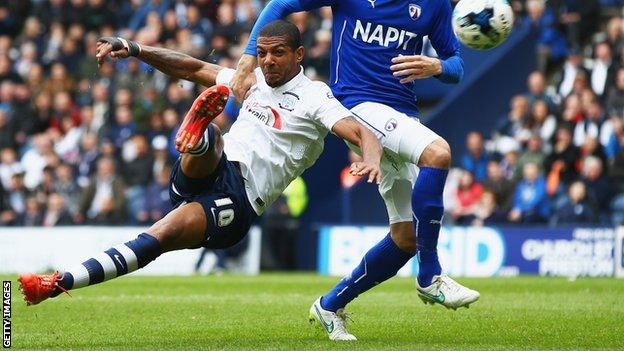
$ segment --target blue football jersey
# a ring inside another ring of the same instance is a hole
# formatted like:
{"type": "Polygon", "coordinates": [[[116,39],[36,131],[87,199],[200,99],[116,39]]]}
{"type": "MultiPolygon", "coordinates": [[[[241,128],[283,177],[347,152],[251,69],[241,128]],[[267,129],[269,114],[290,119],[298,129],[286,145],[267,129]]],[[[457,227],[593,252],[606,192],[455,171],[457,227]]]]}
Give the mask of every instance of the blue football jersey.
{"type": "Polygon", "coordinates": [[[421,54],[424,36],[428,36],[442,63],[443,73],[438,77],[441,81],[451,83],[458,82],[463,74],[463,62],[459,55],[459,44],[452,30],[452,10],[449,0],[410,0],[406,1],[388,0],[273,0],[265,9],[254,27],[246,53],[255,55],[255,41],[257,33],[265,25],[292,12],[315,9],[324,6],[332,6],[333,24],[332,32],[330,86],[334,94],[348,109],[364,102],[376,102],[383,103],[411,116],[418,116],[417,103],[413,88],[418,81],[403,84],[399,82],[402,77],[394,77],[390,68],[392,64],[391,59],[399,55],[408,55],[421,54]]]}

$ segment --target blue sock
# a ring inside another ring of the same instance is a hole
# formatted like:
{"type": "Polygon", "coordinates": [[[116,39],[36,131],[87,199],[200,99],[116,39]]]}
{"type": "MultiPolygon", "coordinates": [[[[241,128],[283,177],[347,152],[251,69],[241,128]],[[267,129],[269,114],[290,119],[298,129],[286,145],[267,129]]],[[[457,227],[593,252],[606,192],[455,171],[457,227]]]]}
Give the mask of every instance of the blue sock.
{"type": "Polygon", "coordinates": [[[419,267],[418,282],[420,286],[424,287],[429,286],[434,275],[441,275],[441,267],[438,259],[437,250],[438,240],[442,217],[444,212],[443,201],[443,192],[448,170],[428,167],[421,167],[412,194],[412,207],[417,240],[419,267]]]}
{"type": "MultiPolygon", "coordinates": [[[[58,283],[65,290],[75,289],[95,284],[127,274],[136,270],[142,268],[162,254],[162,252],[159,241],[154,237],[146,233],[142,233],[135,239],[126,243],[115,246],[89,259],[81,264],[71,268],[66,271],[58,283]]],[[[61,291],[55,291],[55,296],[61,291]]]]}
{"type": "Polygon", "coordinates": [[[342,279],[332,290],[322,297],[321,304],[323,308],[334,312],[341,308],[354,299],[360,294],[368,290],[374,286],[396,275],[399,269],[405,265],[413,255],[401,250],[394,242],[389,233],[387,236],[367,252],[363,259],[350,275],[342,279]]]}

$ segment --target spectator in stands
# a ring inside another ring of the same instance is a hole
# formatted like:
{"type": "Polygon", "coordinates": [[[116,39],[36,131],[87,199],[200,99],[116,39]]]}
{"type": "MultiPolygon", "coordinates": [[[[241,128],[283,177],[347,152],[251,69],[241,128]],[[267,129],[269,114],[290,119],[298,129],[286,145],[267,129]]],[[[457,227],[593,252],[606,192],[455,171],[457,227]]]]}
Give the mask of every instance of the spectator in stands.
{"type": "Polygon", "coordinates": [[[523,95],[517,95],[512,98],[510,105],[510,110],[506,116],[501,119],[501,125],[497,129],[497,133],[502,136],[509,136],[521,142],[522,138],[521,133],[525,124],[529,117],[529,106],[527,98],[523,95]]]}
{"type": "Polygon", "coordinates": [[[125,193],[129,215],[131,221],[143,221],[138,216],[141,210],[145,206],[144,204],[147,188],[152,179],[152,168],[154,160],[149,148],[146,137],[140,134],[135,134],[123,150],[130,149],[131,155],[124,161],[123,172],[125,183],[128,187],[125,193]]]}
{"type": "Polygon", "coordinates": [[[43,175],[42,180],[32,193],[41,205],[45,204],[49,195],[55,191],[55,183],[56,179],[55,174],[55,166],[47,165],[43,170],[43,175]]]}
{"type": "Polygon", "coordinates": [[[588,197],[598,210],[597,214],[605,218],[608,213],[613,195],[613,189],[612,185],[607,177],[603,175],[603,165],[602,160],[594,156],[587,156],[584,160],[581,180],[582,180],[585,186],[588,197]]]}
{"type": "Polygon", "coordinates": [[[540,0],[527,0],[526,6],[528,15],[523,24],[530,27],[537,32],[538,70],[541,72],[545,72],[551,62],[557,62],[565,58],[567,51],[567,45],[565,37],[558,29],[557,19],[550,8],[545,7],[544,1],[540,0]]]}
{"type": "Polygon", "coordinates": [[[621,62],[622,58],[621,54],[621,50],[624,44],[624,23],[622,18],[617,17],[613,17],[607,22],[606,35],[606,39],[605,41],[609,46],[614,57],[613,58],[615,62],[621,62]]]}
{"type": "Polygon", "coordinates": [[[610,113],[614,111],[617,111],[621,113],[624,112],[624,67],[617,70],[616,76],[615,83],[609,91],[608,96],[606,100],[606,110],[610,113]]]}
{"type": "Polygon", "coordinates": [[[570,224],[593,223],[598,223],[598,216],[594,204],[587,198],[586,188],[584,183],[580,181],[575,181],[569,186],[566,200],[563,206],[555,211],[554,218],[555,224],[570,224]]]}
{"type": "MultiPolygon", "coordinates": [[[[542,140],[550,142],[553,138],[557,125],[556,119],[549,111],[548,103],[544,100],[539,99],[534,101],[531,111],[530,117],[527,121],[524,134],[528,136],[533,135],[539,135],[542,140]]],[[[521,141],[526,143],[526,139],[521,141]]]]}
{"type": "Polygon", "coordinates": [[[538,167],[539,172],[542,173],[544,172],[543,166],[546,155],[543,150],[541,137],[538,135],[532,135],[528,140],[525,148],[520,154],[518,161],[518,169],[524,169],[524,165],[528,163],[535,163],[538,167]]]}
{"type": "Polygon", "coordinates": [[[456,205],[453,209],[453,216],[456,222],[460,224],[469,224],[473,217],[476,206],[480,200],[484,190],[483,186],[475,180],[475,178],[471,171],[463,170],[459,182],[456,192],[456,205]]]}
{"type": "Polygon", "coordinates": [[[574,47],[580,47],[582,41],[588,37],[589,33],[593,32],[598,21],[598,11],[599,9],[597,0],[549,0],[548,3],[553,10],[565,32],[570,45],[574,47]]]}
{"type": "Polygon", "coordinates": [[[617,116],[612,117],[610,121],[613,129],[613,133],[611,135],[608,143],[605,148],[606,153],[608,158],[612,158],[621,151],[624,150],[624,117],[615,115],[617,116]]]}
{"type": "Polygon", "coordinates": [[[154,180],[148,186],[141,211],[137,215],[137,220],[141,223],[152,223],[157,221],[164,217],[171,209],[171,203],[169,197],[169,183],[170,167],[166,166],[157,173],[154,180]]]}
{"type": "Polygon", "coordinates": [[[577,123],[575,125],[573,137],[574,145],[578,147],[582,146],[587,138],[599,139],[608,142],[609,137],[608,132],[610,132],[602,127],[605,117],[601,104],[597,99],[593,99],[585,109],[585,118],[577,123]]]}
{"type": "Polygon", "coordinates": [[[66,207],[64,197],[57,193],[53,193],[49,195],[47,201],[47,205],[45,211],[42,216],[41,225],[49,227],[50,226],[58,226],[69,225],[73,224],[72,218],[69,212],[66,207]]]}
{"type": "Polygon", "coordinates": [[[581,52],[577,48],[570,50],[570,51],[564,64],[563,67],[560,80],[558,84],[558,92],[561,97],[566,97],[573,92],[574,84],[576,80],[579,73],[583,73],[588,76],[589,74],[583,66],[583,58],[581,52]]]}
{"type": "Polygon", "coordinates": [[[25,152],[21,159],[21,163],[25,171],[25,185],[30,189],[34,189],[41,182],[43,175],[43,170],[48,163],[48,158],[54,155],[51,141],[49,136],[45,134],[38,134],[33,137],[32,142],[33,143],[32,148],[25,152]]]}
{"type": "Polygon", "coordinates": [[[615,75],[618,68],[616,64],[613,62],[611,49],[608,43],[604,42],[596,45],[595,50],[595,59],[594,59],[591,71],[591,86],[594,92],[601,98],[605,97],[609,87],[612,86],[615,79],[615,75]]]}
{"type": "Polygon", "coordinates": [[[473,174],[475,179],[479,182],[485,180],[487,171],[487,163],[490,157],[488,153],[485,151],[483,137],[481,133],[477,131],[472,131],[467,135],[466,142],[467,154],[464,155],[461,160],[461,167],[473,174]]]}
{"type": "Polygon", "coordinates": [[[68,164],[62,163],[56,167],[56,181],[54,185],[54,192],[62,196],[69,212],[74,216],[78,211],[78,207],[80,196],[80,189],[75,181],[72,167],[68,164]]]}
{"type": "Polygon", "coordinates": [[[8,189],[10,187],[12,175],[19,172],[23,172],[23,168],[21,164],[17,159],[17,154],[13,148],[6,147],[0,150],[0,183],[3,185],[4,189],[8,189]]]}
{"type": "Polygon", "coordinates": [[[470,222],[471,225],[478,226],[501,224],[507,222],[506,212],[500,208],[498,203],[496,201],[494,193],[486,189],[483,193],[479,202],[475,207],[473,214],[473,218],[470,222]]]}
{"type": "Polygon", "coordinates": [[[511,222],[520,223],[545,223],[550,211],[550,207],[546,191],[546,186],[544,178],[540,175],[538,167],[535,163],[526,163],[523,169],[523,177],[517,186],[515,191],[512,209],[509,213],[508,218],[511,222]]]}
{"type": "Polygon", "coordinates": [[[7,110],[0,107],[0,148],[14,148],[16,145],[14,136],[15,136],[14,128],[11,122],[8,117],[7,110]]]}
{"type": "Polygon", "coordinates": [[[551,154],[547,156],[544,162],[544,168],[548,175],[548,179],[549,195],[553,195],[562,183],[568,184],[577,177],[578,173],[576,168],[576,164],[579,157],[579,149],[573,145],[571,133],[569,129],[565,127],[561,127],[557,129],[556,138],[551,154]]]}
{"type": "Polygon", "coordinates": [[[619,225],[624,224],[624,149],[615,156],[608,176],[611,182],[614,186],[614,198],[611,204],[611,210],[613,211],[612,218],[613,225],[619,225]]]}
{"type": "Polygon", "coordinates": [[[81,143],[81,157],[78,163],[76,180],[78,185],[82,188],[86,187],[88,184],[95,171],[96,166],[96,162],[99,156],[98,143],[98,137],[93,133],[87,133],[83,135],[81,143]]]}
{"type": "Polygon", "coordinates": [[[498,160],[493,159],[488,162],[487,169],[487,178],[483,184],[485,189],[495,196],[494,203],[504,212],[508,211],[511,207],[513,197],[514,187],[515,184],[510,180],[505,178],[502,168],[498,160]]]}
{"type": "Polygon", "coordinates": [[[7,226],[12,224],[16,221],[17,216],[15,212],[10,205],[9,200],[9,196],[3,185],[0,182],[0,226],[7,226]]]}
{"type": "Polygon", "coordinates": [[[555,111],[556,107],[551,96],[546,93],[546,89],[545,78],[543,74],[539,71],[535,71],[530,74],[527,80],[528,92],[526,95],[527,100],[529,103],[530,109],[536,101],[541,100],[546,101],[548,106],[548,110],[555,111]]]}
{"type": "Polygon", "coordinates": [[[78,223],[104,224],[113,225],[122,223],[125,218],[125,198],[124,194],[125,186],[122,179],[117,175],[116,170],[115,161],[109,157],[104,157],[97,161],[97,173],[88,186],[84,190],[80,201],[79,212],[73,220],[78,223]]]}
{"type": "Polygon", "coordinates": [[[18,221],[21,226],[41,226],[43,218],[43,213],[41,209],[41,205],[35,196],[30,196],[26,198],[24,211],[19,217],[18,221]]]}
{"type": "Polygon", "coordinates": [[[132,113],[130,107],[124,105],[120,105],[115,108],[115,124],[111,127],[110,132],[108,136],[113,143],[114,147],[120,149],[123,145],[126,140],[136,133],[137,129],[136,125],[132,118],[132,113]]]}

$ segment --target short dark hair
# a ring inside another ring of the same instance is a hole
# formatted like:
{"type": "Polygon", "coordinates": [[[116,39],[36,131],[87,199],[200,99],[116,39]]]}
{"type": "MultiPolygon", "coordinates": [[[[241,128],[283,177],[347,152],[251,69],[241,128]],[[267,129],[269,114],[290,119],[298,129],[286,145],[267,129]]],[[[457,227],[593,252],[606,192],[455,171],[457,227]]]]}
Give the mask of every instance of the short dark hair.
{"type": "Polygon", "coordinates": [[[302,44],[301,33],[297,27],[293,23],[283,20],[276,20],[271,22],[261,29],[257,37],[265,37],[282,36],[286,37],[287,41],[287,45],[294,50],[303,45],[302,44]]]}

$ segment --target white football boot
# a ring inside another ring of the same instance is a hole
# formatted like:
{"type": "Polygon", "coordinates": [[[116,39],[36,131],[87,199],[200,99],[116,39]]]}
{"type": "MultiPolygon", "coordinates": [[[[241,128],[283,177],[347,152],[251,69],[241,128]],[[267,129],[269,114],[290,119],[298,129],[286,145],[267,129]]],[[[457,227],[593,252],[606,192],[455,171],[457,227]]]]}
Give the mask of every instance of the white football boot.
{"type": "Polygon", "coordinates": [[[432,284],[427,287],[421,287],[416,278],[416,286],[419,298],[426,304],[433,304],[438,303],[446,307],[446,308],[456,310],[457,308],[464,307],[468,308],[470,304],[478,300],[480,296],[479,292],[475,291],[463,286],[452,279],[446,274],[433,276],[432,284]]]}
{"type": "Polygon", "coordinates": [[[323,309],[320,302],[321,298],[319,297],[312,305],[309,312],[309,322],[311,325],[318,324],[327,334],[330,340],[339,341],[348,341],[357,340],[355,336],[349,333],[346,326],[347,315],[345,314],[344,309],[339,309],[335,312],[330,311],[323,309]]]}

